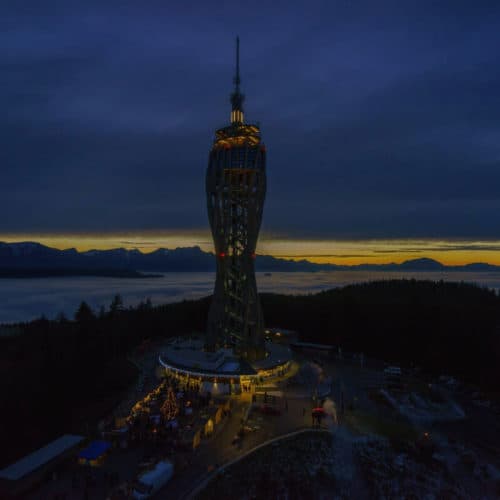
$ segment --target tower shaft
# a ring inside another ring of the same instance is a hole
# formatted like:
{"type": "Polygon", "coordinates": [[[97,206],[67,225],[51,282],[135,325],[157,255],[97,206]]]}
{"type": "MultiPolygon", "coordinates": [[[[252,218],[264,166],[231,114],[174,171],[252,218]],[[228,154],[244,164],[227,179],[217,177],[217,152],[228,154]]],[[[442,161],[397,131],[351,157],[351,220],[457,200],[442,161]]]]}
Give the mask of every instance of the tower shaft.
{"type": "Polygon", "coordinates": [[[223,346],[232,347],[236,353],[250,360],[257,359],[264,355],[264,330],[262,312],[257,292],[254,265],[256,245],[261,224],[266,190],[266,150],[260,139],[260,131],[257,125],[243,123],[242,95],[239,89],[239,42],[237,42],[237,54],[236,75],[234,79],[235,89],[231,96],[232,107],[231,125],[218,130],[210,153],[206,177],[207,208],[216,254],[217,270],[213,301],[209,312],[207,338],[207,346],[213,350],[223,346]]]}

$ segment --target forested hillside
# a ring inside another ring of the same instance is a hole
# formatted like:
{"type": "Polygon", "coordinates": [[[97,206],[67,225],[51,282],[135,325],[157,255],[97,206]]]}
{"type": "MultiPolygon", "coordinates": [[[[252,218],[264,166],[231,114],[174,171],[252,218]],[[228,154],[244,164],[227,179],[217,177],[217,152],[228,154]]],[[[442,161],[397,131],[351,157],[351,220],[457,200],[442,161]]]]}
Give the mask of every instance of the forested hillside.
{"type": "MultiPolygon", "coordinates": [[[[83,302],[72,320],[62,317],[55,321],[40,319],[26,324],[16,325],[11,329],[21,334],[0,337],[0,385],[3,407],[0,441],[4,444],[2,462],[7,462],[54,437],[65,432],[80,432],[110,410],[136,376],[136,368],[127,361],[127,355],[145,341],[204,331],[207,317],[210,298],[155,307],[146,302],[133,309],[125,309],[118,296],[107,310],[94,312],[83,302]]],[[[415,364],[434,374],[450,374],[488,390],[500,391],[500,299],[494,292],[471,285],[401,280],[355,285],[306,296],[293,296],[266,294],[261,296],[266,325],[298,330],[302,340],[340,345],[344,350],[363,352],[368,356],[408,365],[415,364]]]]}

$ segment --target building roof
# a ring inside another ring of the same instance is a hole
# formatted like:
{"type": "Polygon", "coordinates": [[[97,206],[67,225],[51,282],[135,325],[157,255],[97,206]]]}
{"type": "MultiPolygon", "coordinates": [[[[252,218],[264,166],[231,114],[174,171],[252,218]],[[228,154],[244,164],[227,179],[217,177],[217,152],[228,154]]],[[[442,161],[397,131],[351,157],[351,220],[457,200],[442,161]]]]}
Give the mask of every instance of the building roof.
{"type": "Polygon", "coordinates": [[[262,370],[268,370],[277,367],[286,363],[292,359],[292,355],[288,347],[278,344],[270,343],[266,343],[266,347],[267,355],[265,358],[252,362],[252,365],[257,371],[262,370]]]}
{"type": "Polygon", "coordinates": [[[83,436],[66,434],[62,436],[43,447],[28,455],[0,471],[0,478],[15,481],[20,479],[36,470],[70,449],[74,447],[85,439],[83,436]]]}
{"type": "Polygon", "coordinates": [[[164,351],[159,357],[160,364],[166,368],[175,370],[182,373],[187,373],[193,376],[203,376],[227,378],[228,379],[242,375],[254,375],[256,372],[248,363],[235,357],[230,349],[220,349],[215,352],[206,352],[204,349],[204,343],[203,339],[195,338],[177,338],[170,342],[164,351]]]}
{"type": "Polygon", "coordinates": [[[204,349],[204,341],[200,339],[185,339],[179,338],[172,341],[165,350],[163,356],[175,366],[189,368],[197,368],[203,371],[220,371],[221,366],[225,363],[226,358],[229,353],[224,350],[219,350],[215,352],[206,352],[204,349]]]}
{"type": "Polygon", "coordinates": [[[78,457],[85,459],[90,461],[98,458],[102,455],[111,447],[111,443],[106,441],[96,440],[90,443],[86,448],[79,453],[78,457]]]}
{"type": "Polygon", "coordinates": [[[172,475],[174,467],[172,463],[168,460],[164,460],[157,463],[154,468],[146,472],[139,476],[139,481],[144,484],[148,486],[155,484],[157,480],[166,475],[164,474],[172,475]]]}

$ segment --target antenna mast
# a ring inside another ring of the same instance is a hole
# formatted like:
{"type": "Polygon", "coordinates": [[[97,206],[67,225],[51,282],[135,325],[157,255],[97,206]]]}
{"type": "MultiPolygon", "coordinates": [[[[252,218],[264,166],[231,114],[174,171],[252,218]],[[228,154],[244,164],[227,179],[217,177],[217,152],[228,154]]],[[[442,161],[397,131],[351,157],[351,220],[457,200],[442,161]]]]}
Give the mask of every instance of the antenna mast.
{"type": "Polygon", "coordinates": [[[240,79],[239,64],[239,36],[237,36],[236,39],[236,73],[234,79],[234,83],[236,87],[236,91],[239,92],[240,79]]]}
{"type": "Polygon", "coordinates": [[[231,95],[232,110],[231,115],[231,123],[239,124],[243,123],[243,107],[244,95],[240,91],[240,85],[241,81],[240,77],[239,58],[239,35],[236,38],[236,68],[235,75],[233,80],[235,87],[233,92],[231,95]]]}

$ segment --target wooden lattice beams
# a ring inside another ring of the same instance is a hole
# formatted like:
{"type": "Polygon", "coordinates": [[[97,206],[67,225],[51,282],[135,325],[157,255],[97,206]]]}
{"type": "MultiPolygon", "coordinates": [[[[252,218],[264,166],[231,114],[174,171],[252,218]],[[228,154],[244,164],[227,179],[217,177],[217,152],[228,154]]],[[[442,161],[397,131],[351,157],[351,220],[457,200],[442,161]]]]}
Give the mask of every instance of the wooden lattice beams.
{"type": "Polygon", "coordinates": [[[263,324],[262,313],[257,293],[254,266],[255,250],[262,217],[262,211],[266,189],[265,162],[265,149],[260,143],[260,132],[255,125],[244,126],[238,125],[217,131],[207,170],[206,185],[208,213],[213,236],[217,259],[217,274],[213,300],[209,315],[207,338],[207,345],[213,349],[226,345],[232,345],[239,354],[250,359],[258,358],[264,354],[263,324]]]}

